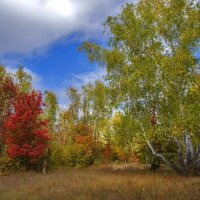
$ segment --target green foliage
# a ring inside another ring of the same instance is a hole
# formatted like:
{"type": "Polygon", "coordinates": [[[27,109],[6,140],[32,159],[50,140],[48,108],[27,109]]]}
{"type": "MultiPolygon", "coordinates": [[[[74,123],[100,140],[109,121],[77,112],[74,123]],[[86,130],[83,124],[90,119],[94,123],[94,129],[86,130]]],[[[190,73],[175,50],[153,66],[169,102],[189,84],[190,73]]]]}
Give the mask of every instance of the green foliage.
{"type": "Polygon", "coordinates": [[[67,94],[70,101],[69,107],[69,111],[70,111],[73,122],[75,123],[77,122],[79,118],[81,103],[81,97],[79,92],[77,88],[75,87],[69,87],[67,90],[67,94]]]}
{"type": "Polygon", "coordinates": [[[83,167],[91,165],[95,163],[97,163],[101,162],[102,156],[102,146],[100,142],[96,142],[92,137],[92,127],[85,125],[81,123],[74,126],[72,135],[73,136],[73,140],[67,141],[62,143],[63,140],[57,142],[53,142],[51,145],[50,149],[51,153],[51,164],[58,167],[59,166],[83,167]]]}
{"type": "Polygon", "coordinates": [[[109,123],[109,118],[111,117],[112,113],[111,105],[109,100],[108,89],[104,83],[96,79],[95,83],[89,83],[85,85],[82,86],[83,106],[83,119],[84,123],[93,126],[93,133],[92,133],[94,138],[98,139],[99,135],[103,132],[105,132],[105,128],[109,123]]]}
{"type": "Polygon", "coordinates": [[[14,75],[16,83],[18,86],[21,92],[24,93],[31,92],[32,88],[32,79],[31,75],[26,72],[23,66],[19,66],[18,69],[14,75]]]}
{"type": "Polygon", "coordinates": [[[54,141],[52,143],[51,141],[50,148],[50,153],[51,151],[50,158],[50,162],[51,166],[62,167],[62,166],[66,166],[66,158],[65,149],[65,145],[62,144],[58,142],[54,141]]]}
{"type": "Polygon", "coordinates": [[[0,174],[1,174],[0,176],[3,175],[9,174],[15,172],[23,171],[26,169],[24,168],[20,165],[20,162],[16,159],[10,158],[10,157],[6,151],[6,147],[4,150],[3,148],[0,158],[0,174]]]}
{"type": "Polygon", "coordinates": [[[89,58],[93,58],[106,68],[107,72],[106,77],[112,100],[114,106],[123,111],[124,117],[115,130],[121,144],[131,135],[129,142],[133,142],[132,138],[136,138],[138,134],[143,135],[139,138],[145,142],[153,156],[160,159],[178,172],[183,175],[187,175],[196,164],[200,167],[199,159],[200,159],[199,144],[200,139],[199,134],[200,106],[199,108],[200,93],[199,54],[198,56],[200,36],[200,12],[199,5],[195,0],[191,1],[157,0],[140,0],[138,4],[128,3],[124,6],[121,13],[116,16],[108,18],[105,24],[110,36],[108,44],[110,48],[104,48],[91,43],[84,43],[82,48],[87,52],[89,58]],[[195,154],[194,149],[199,152],[195,154]],[[170,146],[167,144],[174,144],[170,146]]]}
{"type": "MultiPolygon", "coordinates": [[[[49,130],[52,134],[50,161],[51,165],[59,167],[64,166],[81,167],[103,162],[127,162],[132,160],[135,153],[141,162],[151,166],[154,171],[159,167],[161,161],[175,170],[182,175],[195,174],[200,175],[200,137],[199,133],[200,127],[200,72],[199,55],[200,33],[200,9],[198,1],[192,0],[183,0],[179,1],[169,0],[140,0],[137,4],[131,3],[125,4],[118,15],[108,17],[104,25],[109,36],[108,41],[108,48],[102,47],[96,43],[84,42],[79,50],[87,53],[90,61],[99,63],[106,71],[104,82],[98,80],[83,85],[81,90],[73,86],[66,89],[69,102],[67,109],[61,109],[58,114],[58,102],[54,92],[46,91],[45,96],[46,106],[42,117],[49,120],[49,130]]],[[[12,110],[8,101],[15,95],[13,85],[19,87],[21,93],[30,93],[33,89],[31,83],[32,78],[21,65],[15,75],[8,74],[3,66],[0,66],[0,158],[4,169],[13,162],[17,165],[15,160],[9,160],[6,154],[3,154],[3,126],[7,111],[12,110]]],[[[43,162],[39,158],[37,162],[43,162]]]]}
{"type": "Polygon", "coordinates": [[[86,149],[89,147],[84,144],[80,143],[76,143],[68,145],[63,145],[59,143],[54,142],[51,146],[50,148],[51,150],[50,162],[52,166],[59,167],[67,166],[74,167],[83,167],[88,166],[94,164],[100,163],[102,158],[101,152],[101,148],[99,147],[94,147],[91,149],[86,149]]]}
{"type": "Polygon", "coordinates": [[[94,157],[91,151],[85,151],[85,145],[83,144],[72,144],[74,145],[69,145],[65,150],[66,157],[67,159],[66,161],[69,166],[76,167],[83,167],[88,166],[92,164],[93,164],[95,158],[94,157]]]}
{"type": "Polygon", "coordinates": [[[58,108],[58,105],[57,98],[54,92],[50,91],[45,91],[45,99],[44,101],[46,105],[45,104],[44,113],[44,119],[45,117],[48,121],[49,130],[52,132],[53,132],[55,121],[56,123],[56,116],[58,108]]]}

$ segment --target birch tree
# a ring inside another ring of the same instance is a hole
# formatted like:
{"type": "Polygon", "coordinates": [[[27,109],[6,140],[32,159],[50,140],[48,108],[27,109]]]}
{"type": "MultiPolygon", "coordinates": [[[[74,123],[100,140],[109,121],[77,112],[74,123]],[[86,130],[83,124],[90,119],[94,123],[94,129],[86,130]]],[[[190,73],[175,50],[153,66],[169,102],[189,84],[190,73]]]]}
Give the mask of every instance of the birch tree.
{"type": "Polygon", "coordinates": [[[109,48],[105,48],[96,44],[85,42],[80,49],[88,53],[88,56],[91,61],[98,61],[107,71],[106,80],[108,81],[113,100],[115,106],[131,116],[131,130],[134,135],[141,134],[153,156],[161,159],[165,164],[169,166],[180,174],[186,176],[193,173],[200,175],[200,135],[199,131],[200,109],[200,76],[199,53],[200,31],[200,4],[194,0],[182,0],[178,1],[170,0],[140,0],[137,4],[127,3],[123,8],[121,13],[116,16],[108,17],[105,24],[106,30],[110,36],[108,42],[109,48]],[[156,135],[163,147],[168,146],[173,148],[166,148],[161,152],[154,146],[152,140],[156,135]]]}

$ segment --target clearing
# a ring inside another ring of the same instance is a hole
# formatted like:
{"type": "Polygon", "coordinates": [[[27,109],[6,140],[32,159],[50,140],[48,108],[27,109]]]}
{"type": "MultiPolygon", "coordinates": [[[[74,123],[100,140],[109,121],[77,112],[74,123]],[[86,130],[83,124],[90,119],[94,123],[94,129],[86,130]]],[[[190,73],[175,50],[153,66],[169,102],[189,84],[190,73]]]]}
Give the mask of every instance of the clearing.
{"type": "Polygon", "coordinates": [[[0,182],[0,199],[3,200],[133,200],[141,200],[145,199],[152,200],[170,200],[177,199],[200,200],[200,177],[193,177],[185,178],[177,175],[170,171],[162,171],[155,173],[151,173],[146,171],[140,167],[135,165],[130,164],[128,165],[111,165],[100,167],[93,167],[85,169],[66,169],[58,170],[54,172],[50,172],[46,175],[34,173],[22,173],[9,176],[3,178],[2,182],[0,182]]]}

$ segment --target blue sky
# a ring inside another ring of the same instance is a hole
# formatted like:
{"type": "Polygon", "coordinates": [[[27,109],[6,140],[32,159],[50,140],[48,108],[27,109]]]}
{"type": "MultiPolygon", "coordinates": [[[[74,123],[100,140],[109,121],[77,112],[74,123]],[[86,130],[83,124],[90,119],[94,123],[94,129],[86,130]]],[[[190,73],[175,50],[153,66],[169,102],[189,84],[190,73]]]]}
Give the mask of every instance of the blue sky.
{"type": "Polygon", "coordinates": [[[108,15],[114,15],[120,11],[120,7],[126,0],[17,0],[0,0],[0,22],[1,26],[0,39],[0,63],[4,64],[9,72],[15,72],[18,65],[25,66],[26,71],[32,74],[34,87],[40,90],[54,90],[58,96],[60,104],[65,102],[65,91],[68,86],[73,85],[78,87],[86,82],[101,78],[104,73],[104,69],[99,69],[96,64],[92,64],[88,61],[87,56],[79,52],[78,48],[84,40],[94,41],[105,44],[106,40],[102,33],[103,31],[103,23],[108,15]]]}

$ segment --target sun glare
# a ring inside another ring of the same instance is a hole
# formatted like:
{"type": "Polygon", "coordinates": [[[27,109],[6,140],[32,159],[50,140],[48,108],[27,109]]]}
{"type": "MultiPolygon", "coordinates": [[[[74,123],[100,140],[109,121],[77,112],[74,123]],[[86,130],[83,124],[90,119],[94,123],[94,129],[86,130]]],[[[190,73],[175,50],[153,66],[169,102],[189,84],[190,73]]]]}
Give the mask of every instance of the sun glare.
{"type": "Polygon", "coordinates": [[[71,3],[67,0],[50,0],[49,2],[48,0],[47,6],[49,9],[53,11],[62,16],[71,16],[73,13],[73,9],[71,3]]]}

